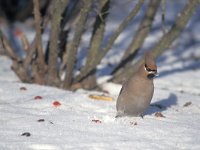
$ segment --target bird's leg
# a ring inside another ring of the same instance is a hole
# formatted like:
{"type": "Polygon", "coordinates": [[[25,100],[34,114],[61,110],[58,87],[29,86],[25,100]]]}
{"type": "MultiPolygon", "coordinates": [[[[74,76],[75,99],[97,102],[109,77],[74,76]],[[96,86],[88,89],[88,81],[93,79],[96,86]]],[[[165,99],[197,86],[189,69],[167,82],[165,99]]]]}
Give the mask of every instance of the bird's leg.
{"type": "Polygon", "coordinates": [[[144,118],[144,114],[141,114],[140,116],[143,120],[144,118]]]}
{"type": "Polygon", "coordinates": [[[116,118],[122,117],[124,115],[124,111],[118,111],[115,117],[116,118]]]}

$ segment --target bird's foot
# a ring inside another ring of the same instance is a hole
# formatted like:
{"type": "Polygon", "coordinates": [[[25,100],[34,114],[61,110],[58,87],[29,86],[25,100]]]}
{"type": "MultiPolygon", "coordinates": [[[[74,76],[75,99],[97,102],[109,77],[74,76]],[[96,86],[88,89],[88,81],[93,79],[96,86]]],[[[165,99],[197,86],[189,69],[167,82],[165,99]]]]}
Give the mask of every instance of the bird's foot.
{"type": "Polygon", "coordinates": [[[141,114],[140,116],[143,120],[144,118],[144,114],[141,114]]]}

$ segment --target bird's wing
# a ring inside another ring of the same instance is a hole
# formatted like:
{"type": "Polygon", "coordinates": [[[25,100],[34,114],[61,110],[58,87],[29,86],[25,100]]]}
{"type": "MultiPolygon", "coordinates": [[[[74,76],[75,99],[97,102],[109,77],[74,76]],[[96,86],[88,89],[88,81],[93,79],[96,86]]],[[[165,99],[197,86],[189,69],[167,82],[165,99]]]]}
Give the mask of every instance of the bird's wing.
{"type": "Polygon", "coordinates": [[[121,95],[121,94],[123,90],[124,86],[123,85],[120,91],[119,95],[121,95]]]}

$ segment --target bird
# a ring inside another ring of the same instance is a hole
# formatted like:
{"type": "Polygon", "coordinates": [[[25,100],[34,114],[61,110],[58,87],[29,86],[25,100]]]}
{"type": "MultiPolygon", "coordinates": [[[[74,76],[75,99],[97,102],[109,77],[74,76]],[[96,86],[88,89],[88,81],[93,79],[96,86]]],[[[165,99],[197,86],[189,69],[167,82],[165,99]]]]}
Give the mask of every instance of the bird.
{"type": "Polygon", "coordinates": [[[154,57],[151,51],[149,51],[144,53],[144,61],[139,67],[137,71],[124,83],[118,96],[116,105],[117,113],[116,118],[126,116],[135,116],[135,117],[139,116],[143,117],[144,115],[145,110],[147,109],[150,104],[154,91],[154,86],[153,79],[158,75],[156,62],[154,57]]]}

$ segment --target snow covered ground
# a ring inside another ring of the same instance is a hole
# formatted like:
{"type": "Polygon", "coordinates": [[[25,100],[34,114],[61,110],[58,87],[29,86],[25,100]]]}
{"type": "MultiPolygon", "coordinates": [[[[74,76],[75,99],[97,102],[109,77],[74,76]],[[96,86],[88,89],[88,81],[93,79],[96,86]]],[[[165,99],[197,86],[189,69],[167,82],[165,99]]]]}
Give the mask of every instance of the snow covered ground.
{"type": "MultiPolygon", "coordinates": [[[[160,76],[155,79],[155,91],[151,105],[146,112],[145,118],[135,117],[131,117],[115,118],[116,111],[115,107],[117,98],[121,85],[116,85],[112,83],[103,83],[102,88],[110,93],[103,93],[95,91],[91,91],[79,90],[75,92],[66,91],[55,88],[36,85],[24,84],[19,82],[19,80],[10,69],[11,62],[5,57],[0,56],[0,150],[62,150],[69,149],[114,150],[123,149],[128,150],[139,149],[146,149],[157,150],[164,149],[175,150],[179,149],[190,150],[200,150],[200,70],[200,45],[196,44],[200,39],[199,23],[194,22],[198,19],[193,19],[186,30],[173,46],[176,50],[169,51],[163,55],[158,60],[158,69],[160,76]],[[89,97],[92,94],[100,95],[105,94],[113,98],[113,101],[94,100],[89,97]]],[[[112,50],[101,66],[105,67],[107,63],[117,63],[122,52],[113,54],[112,50]]],[[[145,42],[144,49],[146,49],[158,40],[157,33],[152,33],[145,42]]],[[[120,45],[118,43],[112,48],[119,52],[127,43],[120,45]]],[[[166,11],[175,17],[176,12],[166,11]]],[[[128,36],[128,31],[122,37],[128,36]]],[[[119,38],[118,41],[123,40],[123,38],[119,38]]],[[[181,0],[176,2],[182,3],[181,0]]],[[[198,13],[194,16],[198,17],[198,13]]]]}
{"type": "Polygon", "coordinates": [[[115,119],[116,110],[115,107],[118,87],[113,85],[107,90],[112,94],[107,94],[115,99],[112,101],[100,101],[89,98],[89,94],[105,94],[100,92],[80,90],[76,92],[72,92],[61,90],[55,88],[36,85],[23,84],[17,81],[17,79],[8,67],[9,61],[4,57],[0,57],[1,66],[0,91],[0,149],[5,150],[9,149],[22,150],[30,149],[37,150],[89,149],[164,149],[192,149],[196,150],[200,149],[200,83],[199,76],[200,72],[199,67],[200,62],[193,60],[194,67],[192,69],[180,71],[181,66],[181,62],[174,63],[172,65],[168,62],[159,67],[160,75],[155,81],[155,92],[152,103],[143,119],[138,117],[127,117],[115,119]]]}

